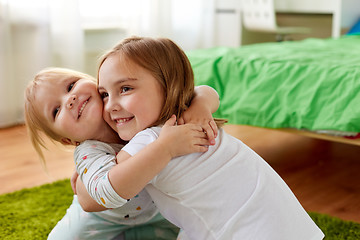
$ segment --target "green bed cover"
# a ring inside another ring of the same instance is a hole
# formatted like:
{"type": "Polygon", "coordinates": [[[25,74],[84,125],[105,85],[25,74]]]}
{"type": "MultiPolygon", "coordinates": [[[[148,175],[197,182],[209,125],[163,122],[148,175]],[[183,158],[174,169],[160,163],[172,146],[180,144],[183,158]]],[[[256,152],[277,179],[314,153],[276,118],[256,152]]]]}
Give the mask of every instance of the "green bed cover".
{"type": "Polygon", "coordinates": [[[210,85],[219,92],[221,102],[220,107],[214,116],[228,119],[229,123],[249,125],[273,128],[292,128],[312,130],[331,130],[353,132],[360,132],[360,35],[352,35],[334,39],[309,39],[301,41],[274,43],[266,43],[249,45],[236,48],[229,48],[223,47],[188,51],[187,54],[193,67],[196,85],[210,85]]]}

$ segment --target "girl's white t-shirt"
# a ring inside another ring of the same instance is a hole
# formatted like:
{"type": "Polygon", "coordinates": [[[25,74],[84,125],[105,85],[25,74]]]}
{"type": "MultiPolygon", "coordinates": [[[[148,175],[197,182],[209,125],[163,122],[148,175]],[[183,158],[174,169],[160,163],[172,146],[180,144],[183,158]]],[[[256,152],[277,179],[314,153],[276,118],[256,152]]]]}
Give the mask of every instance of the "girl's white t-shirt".
{"type": "MultiPolygon", "coordinates": [[[[172,159],[169,163],[145,188],[149,193],[163,216],[186,232],[190,239],[202,240],[221,239],[226,240],[233,239],[252,240],[256,239],[279,240],[318,240],[323,239],[324,235],[300,204],[290,189],[275,171],[271,168],[267,162],[242,142],[226,133],[221,128],[214,146],[210,146],[207,152],[190,154],[172,159]]],[[[139,133],[122,149],[132,155],[133,155],[158,138],[161,128],[153,127],[139,133]]]]}

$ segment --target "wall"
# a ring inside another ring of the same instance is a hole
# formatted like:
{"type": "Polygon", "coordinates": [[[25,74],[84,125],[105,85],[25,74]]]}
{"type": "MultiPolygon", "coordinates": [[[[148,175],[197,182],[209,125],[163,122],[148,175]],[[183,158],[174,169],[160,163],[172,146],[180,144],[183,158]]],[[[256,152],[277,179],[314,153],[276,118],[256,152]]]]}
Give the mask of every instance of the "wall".
{"type": "Polygon", "coordinates": [[[85,44],[85,72],[95,77],[97,76],[98,61],[99,57],[112,47],[118,42],[126,36],[125,30],[117,28],[107,28],[103,29],[85,29],[85,39],[84,37],[85,44]]]}

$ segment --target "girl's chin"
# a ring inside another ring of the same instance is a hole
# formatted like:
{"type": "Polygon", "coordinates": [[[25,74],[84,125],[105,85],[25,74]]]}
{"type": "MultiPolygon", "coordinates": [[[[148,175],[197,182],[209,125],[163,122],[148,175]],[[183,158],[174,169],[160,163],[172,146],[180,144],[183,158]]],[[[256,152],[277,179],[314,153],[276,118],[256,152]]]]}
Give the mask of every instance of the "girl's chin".
{"type": "Polygon", "coordinates": [[[120,137],[122,139],[126,141],[130,141],[136,134],[142,130],[136,127],[132,127],[134,126],[130,124],[124,124],[120,125],[118,124],[114,127],[116,127],[116,131],[120,137]]]}
{"type": "Polygon", "coordinates": [[[128,132],[121,131],[117,131],[118,133],[118,134],[122,140],[126,141],[130,141],[135,135],[135,134],[128,132]]]}

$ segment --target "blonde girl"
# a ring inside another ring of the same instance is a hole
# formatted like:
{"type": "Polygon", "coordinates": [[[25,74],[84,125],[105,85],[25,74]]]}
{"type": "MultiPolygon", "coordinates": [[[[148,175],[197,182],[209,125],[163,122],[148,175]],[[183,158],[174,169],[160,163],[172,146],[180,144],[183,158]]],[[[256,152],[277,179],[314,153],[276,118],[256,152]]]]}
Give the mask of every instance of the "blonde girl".
{"type": "MultiPolygon", "coordinates": [[[[286,184],[272,168],[259,156],[239,140],[219,130],[215,145],[209,146],[208,151],[200,153],[195,153],[173,158],[157,176],[151,179],[145,188],[155,202],[163,216],[183,230],[182,239],[208,240],[217,239],[229,240],[233,239],[310,240],[321,240],[324,235],[308,215],[286,184]]],[[[123,140],[130,140],[118,155],[118,161],[123,161],[149,146],[160,137],[160,126],[173,114],[179,116],[186,110],[194,96],[194,79],[190,63],[182,50],[172,40],[161,38],[157,39],[134,37],[123,40],[102,58],[98,72],[99,90],[104,102],[104,118],[123,140]],[[148,101],[153,102],[151,111],[146,105],[148,101]]],[[[124,199],[134,194],[126,187],[123,170],[119,163],[108,172],[108,178],[114,191],[124,199]]]]}
{"type": "MultiPolygon", "coordinates": [[[[115,152],[120,151],[124,143],[119,137],[107,124],[103,118],[103,103],[97,90],[95,79],[88,75],[73,70],[57,68],[49,68],[39,72],[29,84],[25,92],[25,117],[29,135],[34,147],[44,162],[44,156],[42,150],[46,146],[44,137],[63,144],[77,146],[76,149],[87,143],[86,139],[91,139],[91,147],[106,151],[105,157],[99,156],[89,157],[85,164],[103,164],[103,169],[109,169],[116,165],[115,152]]],[[[163,219],[146,191],[139,189],[135,197],[127,199],[121,206],[113,209],[96,213],[86,213],[80,206],[76,196],[63,219],[59,222],[49,235],[48,239],[175,239],[179,229],[163,219]]],[[[132,158],[131,160],[141,162],[141,156],[154,160],[145,162],[155,167],[163,159],[169,159],[179,154],[201,151],[207,151],[203,145],[209,144],[201,127],[194,124],[189,124],[173,127],[176,118],[172,117],[164,127],[162,137],[139,157],[132,158]],[[157,153],[159,147],[170,150],[171,157],[161,155],[157,153]],[[177,147],[174,143],[180,141],[182,145],[177,147]],[[154,154],[156,158],[149,156],[154,154]]],[[[77,181],[77,191],[85,196],[86,202],[94,203],[84,190],[84,186],[81,181],[77,181]]],[[[200,101],[191,105],[196,109],[202,109],[202,97],[207,100],[206,94],[199,94],[200,101]]],[[[97,206],[97,210],[105,210],[101,206],[97,206]]],[[[145,169],[152,171],[152,168],[146,167],[145,169]]],[[[198,88],[199,93],[204,92],[198,88]]],[[[89,166],[89,174],[91,170],[89,166]]]]}

